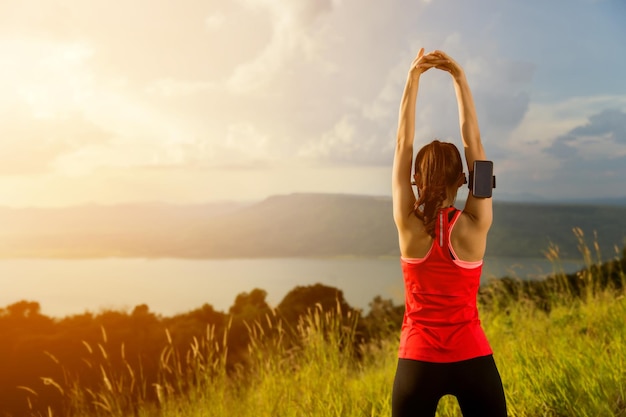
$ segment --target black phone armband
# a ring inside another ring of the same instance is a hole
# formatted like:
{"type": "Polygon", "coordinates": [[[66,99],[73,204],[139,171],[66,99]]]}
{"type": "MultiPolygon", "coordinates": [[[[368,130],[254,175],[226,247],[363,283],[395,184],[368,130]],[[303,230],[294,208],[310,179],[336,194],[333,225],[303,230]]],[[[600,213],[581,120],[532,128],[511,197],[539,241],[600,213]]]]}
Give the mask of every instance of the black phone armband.
{"type": "Polygon", "coordinates": [[[468,186],[473,196],[479,198],[492,198],[492,189],[496,188],[496,178],[493,174],[493,162],[484,160],[474,160],[473,169],[469,171],[469,182],[468,186]]]}

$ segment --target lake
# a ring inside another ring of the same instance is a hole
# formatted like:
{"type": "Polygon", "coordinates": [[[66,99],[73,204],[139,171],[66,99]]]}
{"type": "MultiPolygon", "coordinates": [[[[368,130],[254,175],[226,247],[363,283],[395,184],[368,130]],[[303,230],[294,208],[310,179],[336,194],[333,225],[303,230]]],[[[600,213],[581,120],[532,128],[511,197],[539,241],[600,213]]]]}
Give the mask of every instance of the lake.
{"type": "MultiPolygon", "coordinates": [[[[187,312],[208,303],[218,310],[226,312],[238,294],[260,287],[268,292],[267,301],[271,306],[276,306],[288,292],[296,286],[320,283],[342,289],[349,305],[367,310],[369,302],[377,295],[392,299],[398,304],[403,303],[403,286],[399,258],[323,258],[319,259],[297,258],[229,259],[139,259],[113,258],[74,260],[58,259],[0,259],[0,308],[21,300],[38,301],[44,315],[59,317],[90,311],[96,313],[104,309],[129,310],[139,304],[147,304],[153,312],[166,316],[187,312]]],[[[511,258],[486,258],[482,281],[507,275],[526,279],[540,277],[553,271],[553,265],[545,259],[511,258]]],[[[582,261],[562,261],[564,272],[572,272],[581,268],[582,261]]]]}

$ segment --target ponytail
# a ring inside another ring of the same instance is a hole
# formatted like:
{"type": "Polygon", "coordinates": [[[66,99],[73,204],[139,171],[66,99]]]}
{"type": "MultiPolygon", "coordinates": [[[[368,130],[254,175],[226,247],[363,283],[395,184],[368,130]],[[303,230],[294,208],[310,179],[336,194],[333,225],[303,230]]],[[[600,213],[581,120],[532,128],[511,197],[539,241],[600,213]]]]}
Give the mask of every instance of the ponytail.
{"type": "Polygon", "coordinates": [[[420,149],[415,160],[415,173],[419,178],[417,183],[419,196],[414,205],[414,212],[417,218],[423,221],[426,231],[431,237],[435,238],[435,225],[438,212],[442,209],[443,203],[446,199],[448,190],[456,185],[460,174],[463,170],[462,161],[458,149],[452,144],[436,140],[420,149]]]}

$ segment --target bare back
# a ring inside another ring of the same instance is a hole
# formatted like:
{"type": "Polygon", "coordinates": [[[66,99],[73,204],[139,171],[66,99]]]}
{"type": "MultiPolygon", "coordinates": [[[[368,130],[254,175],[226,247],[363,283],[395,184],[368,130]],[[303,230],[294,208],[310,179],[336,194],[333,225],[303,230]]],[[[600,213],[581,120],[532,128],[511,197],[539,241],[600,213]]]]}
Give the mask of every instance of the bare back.
{"type": "MultiPolygon", "coordinates": [[[[487,233],[476,226],[472,218],[468,213],[462,212],[451,231],[451,245],[460,260],[469,262],[473,262],[482,260],[485,254],[487,238],[487,233]]],[[[401,226],[397,224],[400,252],[402,257],[409,258],[424,258],[429,252],[434,240],[427,232],[422,221],[413,215],[409,215],[405,220],[401,226]]]]}

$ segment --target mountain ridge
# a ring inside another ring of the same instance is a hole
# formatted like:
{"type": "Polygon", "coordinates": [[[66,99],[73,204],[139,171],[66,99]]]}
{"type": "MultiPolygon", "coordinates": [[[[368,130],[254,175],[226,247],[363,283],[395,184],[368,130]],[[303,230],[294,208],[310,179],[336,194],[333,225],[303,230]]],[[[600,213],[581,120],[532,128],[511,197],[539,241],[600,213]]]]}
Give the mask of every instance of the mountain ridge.
{"type": "MultiPolygon", "coordinates": [[[[184,205],[162,204],[87,205],[62,208],[0,208],[0,258],[42,257],[47,258],[120,257],[225,258],[280,257],[334,257],[349,256],[372,257],[399,255],[397,235],[392,216],[391,197],[344,194],[294,193],[272,196],[257,202],[184,205]]],[[[589,239],[596,233],[601,252],[605,255],[623,247],[626,228],[626,206],[580,204],[494,201],[494,221],[488,240],[487,256],[541,257],[551,244],[558,245],[562,256],[570,259],[579,257],[578,242],[572,232],[575,227],[581,228],[589,239]]],[[[455,205],[460,208],[464,202],[460,201],[455,205]]]]}

